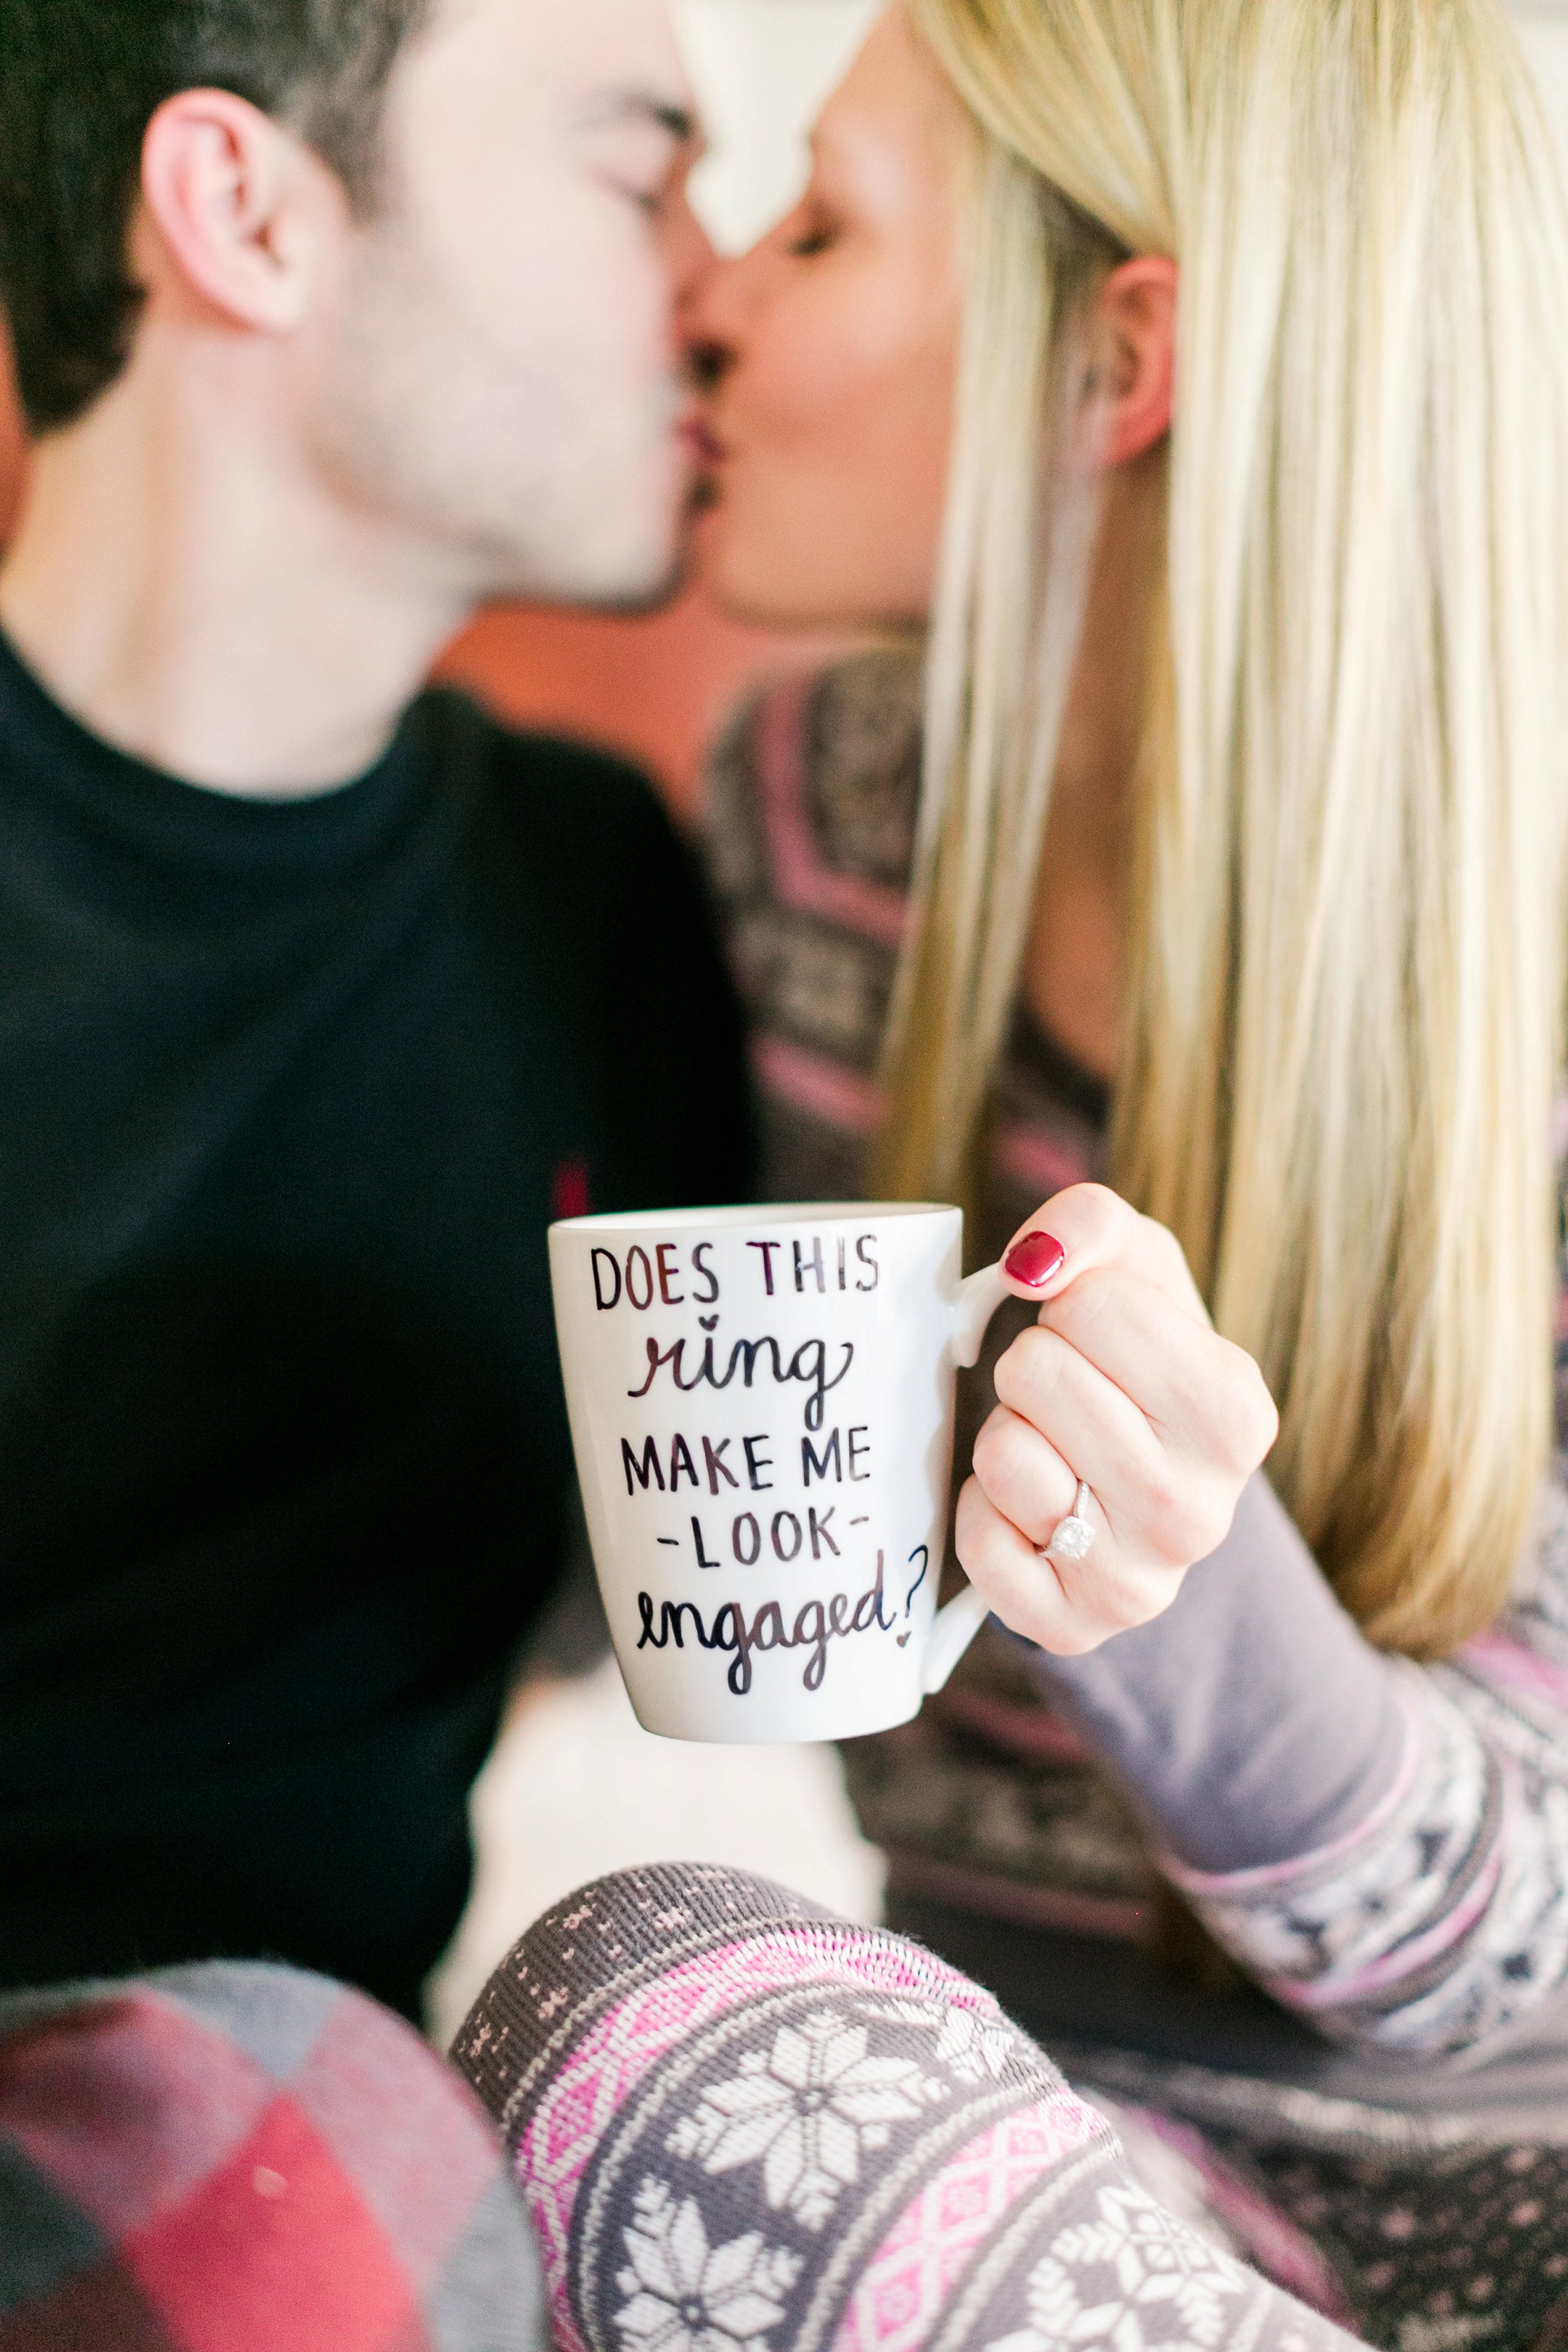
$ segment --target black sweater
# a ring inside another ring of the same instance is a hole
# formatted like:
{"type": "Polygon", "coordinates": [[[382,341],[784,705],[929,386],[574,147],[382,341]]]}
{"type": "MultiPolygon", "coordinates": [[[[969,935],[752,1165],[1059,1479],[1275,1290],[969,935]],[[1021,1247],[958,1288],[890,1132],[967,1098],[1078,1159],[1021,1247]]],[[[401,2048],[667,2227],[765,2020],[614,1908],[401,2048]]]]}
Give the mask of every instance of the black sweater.
{"type": "Polygon", "coordinates": [[[456,1921],[469,1878],[465,1797],[494,1730],[510,1662],[559,1579],[570,1464],[552,1325],[544,1236],[552,1213],[742,1197],[745,1115],[740,1026],[692,861],[639,779],[593,753],[511,735],[452,694],[426,696],[371,774],[311,801],[265,804],[200,791],[121,755],[71,720],[0,642],[0,1982],[43,1981],[216,1954],[274,1956],[353,1978],[405,2009],[456,1921]]]}

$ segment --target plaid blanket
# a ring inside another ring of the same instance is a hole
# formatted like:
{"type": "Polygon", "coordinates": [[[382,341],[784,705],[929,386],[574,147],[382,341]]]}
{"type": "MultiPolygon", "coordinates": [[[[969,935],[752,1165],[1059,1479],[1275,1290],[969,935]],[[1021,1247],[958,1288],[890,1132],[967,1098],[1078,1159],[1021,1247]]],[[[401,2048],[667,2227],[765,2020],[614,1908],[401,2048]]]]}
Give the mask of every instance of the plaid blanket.
{"type": "Polygon", "coordinates": [[[543,2340],[537,2260],[493,2130],[473,2094],[407,2027],[361,1996],[321,1979],[275,1968],[210,1964],[147,1979],[0,2000],[0,2352],[532,2352],[543,2340]]]}

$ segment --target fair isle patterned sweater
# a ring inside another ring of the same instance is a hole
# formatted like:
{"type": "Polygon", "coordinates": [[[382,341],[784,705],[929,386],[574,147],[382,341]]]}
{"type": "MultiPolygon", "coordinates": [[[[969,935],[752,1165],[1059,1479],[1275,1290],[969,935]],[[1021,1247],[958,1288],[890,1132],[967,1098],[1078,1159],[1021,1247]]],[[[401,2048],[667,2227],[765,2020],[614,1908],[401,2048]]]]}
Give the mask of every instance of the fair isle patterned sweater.
{"type": "MultiPolygon", "coordinates": [[[[1344,1614],[1264,1479],[1253,1482],[1226,1547],[1195,1572],[1168,1618],[1081,1661],[1049,1660],[990,1630],[946,1698],[914,1726],[850,1751],[851,1783],[866,1830],[889,1854],[891,1916],[992,1981],[1079,2079],[1224,2143],[1354,2159],[1568,2147],[1568,1482],[1553,1478],[1512,1607],[1452,1663],[1423,1669],[1373,1651],[1344,1614]],[[1152,1948],[1153,1916],[1173,1888],[1220,1948],[1203,1982],[1177,1982],[1152,1948]]],[[[711,866],[752,1018],[773,1198],[856,1197],[879,1106],[875,1076],[904,908],[919,763],[919,678],[907,656],[878,655],[770,693],[747,713],[719,754],[710,782],[711,866]]],[[[1103,1093],[1020,1016],[998,1091],[975,1263],[994,1253],[1044,1198],[1102,1168],[1103,1093]]],[[[1426,2349],[1496,2336],[1475,2315],[1426,2349]]],[[[984,1365],[964,1407],[972,1427],[984,1411],[984,1365]]]]}

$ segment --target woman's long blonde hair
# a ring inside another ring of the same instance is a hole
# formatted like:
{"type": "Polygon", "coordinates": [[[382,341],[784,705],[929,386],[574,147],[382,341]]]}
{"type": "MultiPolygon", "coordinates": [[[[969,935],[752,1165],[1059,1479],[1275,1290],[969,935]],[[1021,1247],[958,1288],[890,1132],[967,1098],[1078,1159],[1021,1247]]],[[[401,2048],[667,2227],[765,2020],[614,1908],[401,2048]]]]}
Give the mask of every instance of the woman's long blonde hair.
{"type": "Polygon", "coordinates": [[[1283,1415],[1271,1476],[1347,1604],[1374,1640],[1416,1655],[1444,1653],[1493,1616],[1519,1564],[1551,1440],[1553,1100],[1564,986],[1563,872],[1568,759],[1568,234],[1556,157],[1516,37],[1495,0],[908,0],[978,126],[965,352],[943,573],[931,649],[926,789],[912,922],[895,1011],[883,1181],[935,1198],[962,1181],[1019,984],[1087,562],[1087,533],[1048,421],[1071,406],[1070,327],[1100,256],[1158,252],[1180,265],[1178,384],[1165,519],[1144,698],[1123,1049],[1111,1152],[1117,1186],[1180,1236],[1221,1328],[1261,1361],[1283,1415]]]}

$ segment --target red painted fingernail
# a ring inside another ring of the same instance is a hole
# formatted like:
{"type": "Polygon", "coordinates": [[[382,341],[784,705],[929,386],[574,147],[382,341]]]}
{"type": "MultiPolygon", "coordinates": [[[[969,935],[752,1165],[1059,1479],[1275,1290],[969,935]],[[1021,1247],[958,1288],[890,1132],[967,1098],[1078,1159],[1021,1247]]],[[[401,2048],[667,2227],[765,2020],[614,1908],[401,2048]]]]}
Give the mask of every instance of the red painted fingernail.
{"type": "Polygon", "coordinates": [[[1047,1286],[1065,1263],[1066,1251],[1054,1236],[1043,1231],[1035,1231],[1015,1244],[1005,1261],[1004,1270],[1008,1276],[1030,1288],[1040,1289],[1047,1286]]]}

